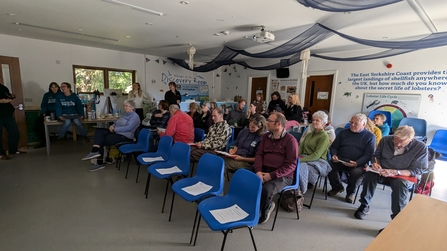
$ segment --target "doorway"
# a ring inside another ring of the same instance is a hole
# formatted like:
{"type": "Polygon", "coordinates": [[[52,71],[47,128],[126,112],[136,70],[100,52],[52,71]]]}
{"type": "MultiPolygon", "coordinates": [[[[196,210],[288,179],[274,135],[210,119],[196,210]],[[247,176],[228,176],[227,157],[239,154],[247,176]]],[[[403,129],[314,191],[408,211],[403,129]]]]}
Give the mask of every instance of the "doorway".
{"type": "Polygon", "coordinates": [[[247,105],[251,104],[256,98],[256,95],[259,93],[263,94],[264,100],[265,101],[267,100],[267,96],[266,98],[267,92],[267,85],[268,77],[253,77],[252,79],[251,88],[250,97],[246,97],[250,99],[251,100],[247,100],[247,105]]]}
{"type": "MultiPolygon", "coordinates": [[[[25,112],[23,100],[22,84],[21,80],[20,71],[19,59],[14,57],[10,57],[0,56],[0,64],[1,68],[0,75],[0,83],[6,86],[12,94],[13,94],[17,97],[10,103],[16,108],[14,113],[15,119],[19,129],[20,137],[18,147],[19,149],[27,147],[28,141],[26,123],[25,112]]],[[[8,149],[7,139],[7,135],[6,130],[3,130],[3,142],[2,142],[4,149],[8,149]]]]}
{"type": "Polygon", "coordinates": [[[331,98],[333,82],[334,75],[320,75],[318,76],[309,76],[306,81],[305,100],[304,105],[311,113],[315,112],[319,110],[323,110],[330,111],[331,98]]]}

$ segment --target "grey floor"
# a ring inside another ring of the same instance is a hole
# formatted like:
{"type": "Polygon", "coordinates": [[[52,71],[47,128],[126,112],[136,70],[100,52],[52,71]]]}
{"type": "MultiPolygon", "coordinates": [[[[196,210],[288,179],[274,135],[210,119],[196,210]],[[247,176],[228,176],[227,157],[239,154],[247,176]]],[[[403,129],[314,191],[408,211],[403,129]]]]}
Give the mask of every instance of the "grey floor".
{"type": "MultiPolygon", "coordinates": [[[[86,172],[91,163],[79,160],[89,152],[91,146],[81,141],[75,142],[69,140],[53,144],[50,157],[46,155],[45,148],[29,150],[28,154],[16,156],[10,161],[0,161],[0,251],[17,250],[194,250],[219,250],[223,236],[220,232],[212,232],[202,220],[196,247],[190,246],[189,241],[196,205],[183,201],[177,196],[172,222],[168,222],[168,212],[161,213],[165,181],[152,179],[148,200],[143,195],[146,177],[144,170],[139,183],[135,183],[136,166],[132,163],[129,178],[124,180],[125,171],[115,169],[114,165],[108,165],[105,169],[95,172],[86,172]]],[[[300,214],[300,220],[297,221],[294,214],[280,210],[275,231],[269,231],[273,219],[266,224],[255,227],[254,235],[259,250],[363,250],[375,237],[378,230],[386,226],[390,221],[390,189],[378,189],[372,204],[371,213],[364,221],[353,218],[353,213],[358,206],[344,202],[342,196],[325,200],[319,188],[311,210],[304,208],[300,214]]],[[[226,250],[253,250],[247,229],[239,229],[228,237],[226,250]]],[[[447,198],[447,166],[444,162],[437,165],[437,183],[432,197],[444,200],[447,198]]],[[[167,205],[169,209],[171,195],[169,193],[167,205]]]]}

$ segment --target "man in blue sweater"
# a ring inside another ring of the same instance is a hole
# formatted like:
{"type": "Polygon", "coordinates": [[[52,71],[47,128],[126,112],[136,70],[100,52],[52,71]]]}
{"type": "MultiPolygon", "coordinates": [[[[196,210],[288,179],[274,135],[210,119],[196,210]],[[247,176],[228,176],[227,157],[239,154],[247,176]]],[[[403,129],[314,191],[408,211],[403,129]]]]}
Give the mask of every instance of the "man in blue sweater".
{"type": "Polygon", "coordinates": [[[336,138],[329,148],[332,156],[330,163],[332,170],[328,175],[332,189],[328,194],[329,196],[333,196],[344,191],[345,190],[340,179],[339,171],[344,171],[349,173],[347,184],[345,201],[353,204],[355,191],[360,182],[364,171],[363,169],[370,159],[373,154],[376,143],[374,134],[366,130],[365,126],[367,122],[367,118],[365,114],[358,113],[351,118],[350,124],[350,128],[340,131],[336,138]]]}
{"type": "Polygon", "coordinates": [[[415,132],[413,128],[408,126],[400,126],[393,135],[382,138],[371,160],[372,163],[371,170],[366,172],[363,182],[363,189],[360,200],[361,204],[353,216],[358,219],[364,219],[370,210],[369,205],[374,194],[378,182],[389,184],[392,190],[391,198],[392,220],[405,206],[409,200],[410,192],[408,188],[413,184],[404,177],[413,177],[421,175],[423,169],[428,167],[428,161],[427,146],[421,141],[414,139],[415,132]]]}

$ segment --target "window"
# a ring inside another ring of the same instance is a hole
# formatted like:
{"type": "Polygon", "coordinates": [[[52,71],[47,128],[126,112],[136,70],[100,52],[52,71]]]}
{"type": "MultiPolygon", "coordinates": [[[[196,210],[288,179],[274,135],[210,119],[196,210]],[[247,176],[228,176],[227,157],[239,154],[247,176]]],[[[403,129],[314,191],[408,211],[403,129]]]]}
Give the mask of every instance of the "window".
{"type": "Polygon", "coordinates": [[[135,71],[131,70],[113,69],[97,67],[79,66],[74,65],[73,68],[74,80],[77,94],[84,93],[92,93],[96,90],[102,93],[106,89],[120,89],[124,92],[128,92],[129,89],[135,81],[135,71]]]}

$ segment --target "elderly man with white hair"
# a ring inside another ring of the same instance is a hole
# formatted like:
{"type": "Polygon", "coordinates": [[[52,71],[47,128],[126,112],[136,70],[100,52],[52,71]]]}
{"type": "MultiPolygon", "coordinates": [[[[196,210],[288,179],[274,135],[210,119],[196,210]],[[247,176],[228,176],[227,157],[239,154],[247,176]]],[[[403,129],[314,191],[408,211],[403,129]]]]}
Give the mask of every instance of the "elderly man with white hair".
{"type": "Polygon", "coordinates": [[[415,132],[413,128],[408,126],[400,126],[393,135],[382,138],[371,160],[371,171],[366,171],[363,183],[363,189],[360,200],[361,204],[353,216],[358,219],[364,219],[370,210],[369,205],[374,194],[378,182],[390,185],[392,191],[391,200],[392,220],[405,206],[409,200],[410,192],[408,188],[413,184],[404,177],[413,177],[422,175],[422,170],[428,166],[428,159],[427,146],[421,141],[414,139],[415,132]]]}
{"type": "Polygon", "coordinates": [[[367,122],[366,114],[358,113],[351,118],[350,124],[350,128],[340,131],[335,140],[330,147],[330,151],[332,158],[330,163],[332,170],[328,176],[332,189],[328,194],[329,196],[333,196],[344,191],[345,190],[340,178],[339,171],[344,171],[350,174],[347,181],[346,196],[345,198],[346,202],[353,203],[356,188],[360,184],[365,165],[371,160],[376,145],[374,134],[366,130],[365,126],[367,122]]]}

